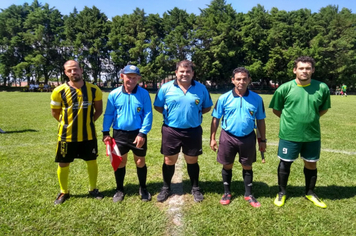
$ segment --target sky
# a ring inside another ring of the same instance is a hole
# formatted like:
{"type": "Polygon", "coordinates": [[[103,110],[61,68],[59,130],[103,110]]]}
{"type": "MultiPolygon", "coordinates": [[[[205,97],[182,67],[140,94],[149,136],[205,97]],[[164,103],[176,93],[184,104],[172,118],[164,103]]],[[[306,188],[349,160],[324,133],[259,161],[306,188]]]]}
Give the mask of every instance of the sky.
{"type": "MultiPolygon", "coordinates": [[[[165,11],[171,10],[175,7],[185,10],[189,13],[200,14],[200,9],[204,9],[210,4],[211,0],[98,0],[37,0],[42,4],[48,3],[51,9],[52,7],[58,9],[62,15],[69,15],[73,10],[75,6],[79,12],[86,6],[90,8],[94,5],[110,19],[116,15],[131,14],[137,7],[144,10],[146,14],[159,14],[161,17],[165,11]]],[[[340,11],[343,7],[350,9],[352,13],[356,13],[356,0],[225,0],[227,4],[231,4],[236,11],[246,13],[258,4],[263,5],[266,11],[270,11],[273,7],[277,7],[280,10],[291,11],[298,10],[302,8],[310,9],[313,12],[319,12],[320,9],[329,5],[334,5],[338,6],[340,11]]],[[[11,4],[22,5],[26,2],[30,4],[34,1],[32,0],[0,0],[0,9],[7,9],[11,4]]]]}

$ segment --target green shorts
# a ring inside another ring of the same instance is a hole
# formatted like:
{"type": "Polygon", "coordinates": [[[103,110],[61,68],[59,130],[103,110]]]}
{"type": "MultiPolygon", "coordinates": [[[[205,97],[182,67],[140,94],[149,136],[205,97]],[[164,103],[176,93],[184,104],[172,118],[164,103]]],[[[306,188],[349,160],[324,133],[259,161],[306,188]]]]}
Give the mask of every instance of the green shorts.
{"type": "Polygon", "coordinates": [[[320,140],[316,141],[308,142],[296,142],[280,139],[279,142],[278,152],[278,156],[281,160],[289,162],[292,162],[297,159],[299,154],[302,159],[308,162],[316,162],[319,160],[320,156],[321,143],[320,140]]]}

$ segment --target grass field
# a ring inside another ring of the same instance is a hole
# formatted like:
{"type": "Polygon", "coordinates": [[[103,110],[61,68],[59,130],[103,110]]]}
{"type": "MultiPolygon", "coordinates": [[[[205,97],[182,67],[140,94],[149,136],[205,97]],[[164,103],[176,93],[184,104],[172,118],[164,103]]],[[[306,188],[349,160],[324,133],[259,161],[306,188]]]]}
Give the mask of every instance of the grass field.
{"type": "MultiPolygon", "coordinates": [[[[179,164],[176,173],[182,175],[182,183],[175,183],[178,187],[183,185],[183,195],[179,198],[181,202],[173,206],[168,202],[158,204],[155,200],[162,183],[161,166],[163,159],[160,153],[160,130],[162,122],[162,116],[155,111],[153,127],[148,136],[148,152],[147,156],[148,176],[148,189],[153,195],[153,201],[146,203],[140,201],[138,195],[138,181],[132,155],[128,163],[125,184],[126,196],[123,202],[114,204],[111,199],[115,189],[114,176],[103,143],[99,142],[99,170],[98,187],[106,196],[101,202],[87,197],[88,181],[85,162],[78,160],[71,164],[70,179],[71,198],[62,205],[54,207],[53,202],[59,190],[56,172],[58,166],[53,162],[56,143],[57,122],[52,118],[49,105],[51,93],[0,92],[0,128],[8,132],[0,135],[0,235],[354,235],[356,231],[355,213],[356,209],[356,135],[356,96],[341,97],[332,95],[332,108],[321,118],[322,132],[322,148],[321,159],[318,164],[318,179],[316,191],[328,206],[327,210],[318,208],[303,198],[304,186],[303,163],[299,158],[292,166],[288,190],[288,196],[285,206],[278,208],[273,205],[273,200],[278,190],[276,173],[278,164],[277,151],[279,119],[267,108],[272,95],[263,95],[267,114],[266,120],[268,144],[265,165],[259,160],[254,165],[254,193],[263,206],[257,209],[253,208],[243,200],[242,168],[237,164],[233,170],[232,194],[234,198],[229,206],[220,206],[219,201],[223,191],[221,180],[221,165],[216,162],[216,154],[209,149],[210,113],[204,116],[203,154],[199,160],[201,168],[200,176],[201,186],[205,194],[205,200],[201,203],[195,203],[190,193],[190,185],[185,163],[179,164]]],[[[101,140],[101,128],[103,116],[96,123],[98,136],[101,140]]],[[[220,94],[212,94],[214,104],[220,94]]],[[[104,105],[109,94],[104,93],[104,105]]]]}

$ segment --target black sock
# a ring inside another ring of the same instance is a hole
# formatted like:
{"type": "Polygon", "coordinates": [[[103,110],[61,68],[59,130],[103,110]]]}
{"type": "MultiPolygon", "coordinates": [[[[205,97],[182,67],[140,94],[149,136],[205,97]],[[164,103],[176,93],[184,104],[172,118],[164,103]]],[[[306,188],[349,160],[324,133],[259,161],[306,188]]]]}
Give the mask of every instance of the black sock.
{"type": "Polygon", "coordinates": [[[168,187],[169,189],[171,185],[171,181],[175,171],[175,165],[166,165],[165,162],[162,166],[163,180],[163,187],[168,187]]]}
{"type": "Polygon", "coordinates": [[[304,167],[305,182],[306,186],[306,195],[310,195],[314,193],[314,189],[316,184],[317,176],[317,169],[313,170],[308,169],[304,167]]]}
{"type": "Polygon", "coordinates": [[[292,162],[286,162],[281,160],[278,167],[278,178],[279,192],[281,192],[284,194],[286,194],[286,189],[290,172],[290,169],[292,162]]]}
{"type": "Polygon", "coordinates": [[[193,163],[195,164],[187,164],[188,175],[189,175],[191,182],[192,187],[198,187],[199,183],[199,176],[200,168],[198,163],[193,163]]]}
{"type": "Polygon", "coordinates": [[[253,176],[253,172],[251,168],[251,170],[247,170],[243,169],[243,176],[245,188],[245,192],[244,196],[247,196],[252,195],[252,186],[253,176]]]}
{"type": "Polygon", "coordinates": [[[227,170],[223,168],[222,169],[222,177],[224,188],[224,192],[227,193],[231,193],[230,188],[232,176],[232,170],[233,169],[227,170]]]}
{"type": "Polygon", "coordinates": [[[142,188],[146,188],[147,186],[146,187],[147,171],[147,167],[146,165],[141,168],[137,167],[136,170],[137,168],[137,174],[139,182],[140,187],[142,188]]]}
{"type": "Polygon", "coordinates": [[[118,168],[115,172],[115,177],[117,186],[116,190],[124,191],[123,184],[126,172],[126,167],[122,167],[124,168],[118,168]]]}

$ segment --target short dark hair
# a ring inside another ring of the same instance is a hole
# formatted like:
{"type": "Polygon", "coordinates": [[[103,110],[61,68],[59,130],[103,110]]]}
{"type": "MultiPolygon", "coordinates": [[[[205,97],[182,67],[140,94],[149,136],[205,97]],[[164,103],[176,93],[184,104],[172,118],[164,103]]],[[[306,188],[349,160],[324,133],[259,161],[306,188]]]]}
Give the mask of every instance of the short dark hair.
{"type": "Polygon", "coordinates": [[[306,63],[310,63],[312,66],[313,69],[315,66],[315,61],[312,57],[306,56],[301,56],[297,58],[294,62],[294,68],[297,68],[297,64],[300,62],[306,63]]]}
{"type": "Polygon", "coordinates": [[[235,74],[240,73],[246,73],[248,77],[249,78],[250,78],[250,74],[248,70],[246,68],[242,67],[238,67],[234,69],[232,73],[232,77],[234,78],[235,74]]]}
{"type": "Polygon", "coordinates": [[[184,68],[188,67],[192,67],[190,68],[194,71],[195,64],[192,62],[188,60],[183,60],[176,63],[176,69],[177,71],[179,67],[186,67],[184,68]]]}

